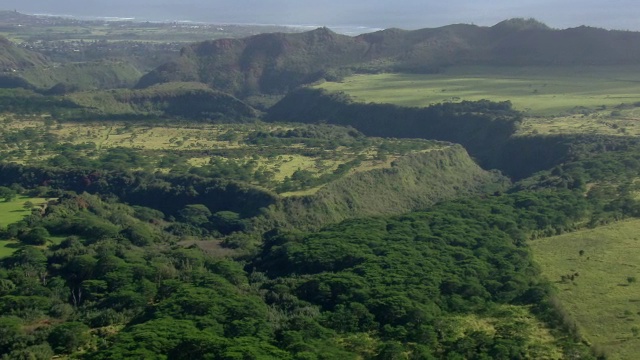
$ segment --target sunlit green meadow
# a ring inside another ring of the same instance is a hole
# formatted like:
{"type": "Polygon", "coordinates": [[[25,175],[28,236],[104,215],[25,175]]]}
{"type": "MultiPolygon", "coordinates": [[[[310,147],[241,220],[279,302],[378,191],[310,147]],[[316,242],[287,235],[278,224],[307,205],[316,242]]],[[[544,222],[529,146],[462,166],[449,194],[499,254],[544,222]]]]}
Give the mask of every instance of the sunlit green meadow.
{"type": "Polygon", "coordinates": [[[47,199],[39,198],[33,198],[25,196],[19,196],[8,202],[0,201],[0,227],[5,227],[10,224],[19,221],[23,218],[31,213],[31,209],[24,205],[29,202],[35,206],[38,206],[45,203],[47,199]]]}
{"type": "Polygon", "coordinates": [[[632,103],[640,101],[640,68],[630,66],[624,67],[508,67],[470,66],[450,68],[436,74],[407,74],[391,73],[349,76],[340,82],[325,82],[316,86],[331,91],[343,91],[357,101],[364,102],[389,103],[405,106],[426,106],[439,103],[487,99],[495,101],[511,101],[516,109],[523,111],[530,115],[553,115],[564,114],[573,110],[577,107],[583,107],[595,109],[602,106],[612,107],[621,103],[632,103]]]}
{"type": "Polygon", "coordinates": [[[540,266],[544,275],[558,288],[558,297],[564,308],[575,321],[581,334],[592,344],[603,350],[609,355],[608,359],[635,359],[640,352],[640,273],[640,220],[630,220],[596,228],[533,241],[530,244],[536,261],[540,266]]]}

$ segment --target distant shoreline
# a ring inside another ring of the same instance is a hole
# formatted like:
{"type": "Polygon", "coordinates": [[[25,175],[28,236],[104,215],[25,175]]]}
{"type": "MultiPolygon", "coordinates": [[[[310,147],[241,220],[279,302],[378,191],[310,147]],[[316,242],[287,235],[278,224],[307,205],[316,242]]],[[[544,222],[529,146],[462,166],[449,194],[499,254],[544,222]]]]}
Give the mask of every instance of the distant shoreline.
{"type": "Polygon", "coordinates": [[[83,21],[126,22],[145,23],[145,22],[170,24],[175,23],[190,24],[213,25],[222,25],[227,26],[231,25],[240,26],[247,26],[266,27],[271,26],[291,28],[305,30],[310,30],[321,27],[326,27],[338,33],[348,35],[356,35],[383,30],[385,28],[377,27],[373,27],[357,25],[329,25],[307,24],[286,24],[264,23],[221,22],[207,22],[203,21],[167,19],[161,20],[156,20],[133,17],[118,17],[108,16],[104,17],[98,16],[83,16],[64,14],[34,13],[20,13],[25,15],[41,17],[53,17],[78,20],[83,21]]]}

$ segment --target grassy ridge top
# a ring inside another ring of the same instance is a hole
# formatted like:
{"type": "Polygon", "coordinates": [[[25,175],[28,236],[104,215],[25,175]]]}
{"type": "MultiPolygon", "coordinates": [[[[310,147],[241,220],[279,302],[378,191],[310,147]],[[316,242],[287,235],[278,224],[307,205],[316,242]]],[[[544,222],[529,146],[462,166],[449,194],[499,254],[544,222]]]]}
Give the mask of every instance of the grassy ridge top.
{"type": "Polygon", "coordinates": [[[5,141],[0,143],[0,160],[44,168],[56,168],[58,172],[99,173],[106,171],[192,177],[249,184],[279,200],[275,207],[264,210],[268,215],[263,222],[280,224],[284,227],[313,228],[355,217],[397,214],[425,208],[439,201],[477,193],[490,193],[505,189],[510,181],[496,173],[483,170],[473,161],[461,146],[449,143],[414,139],[386,139],[366,137],[354,129],[328,125],[282,124],[201,124],[115,123],[111,122],[57,123],[50,120],[21,120],[5,118],[0,125],[0,133],[5,141]]]}

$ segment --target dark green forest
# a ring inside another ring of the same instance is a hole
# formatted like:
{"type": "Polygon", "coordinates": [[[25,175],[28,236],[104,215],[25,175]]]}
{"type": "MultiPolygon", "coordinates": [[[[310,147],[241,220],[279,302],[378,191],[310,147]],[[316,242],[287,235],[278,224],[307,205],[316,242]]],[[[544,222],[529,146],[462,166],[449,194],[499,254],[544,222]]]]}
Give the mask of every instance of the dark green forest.
{"type": "MultiPolygon", "coordinates": [[[[63,168],[2,164],[0,183],[10,190],[51,199],[45,208],[34,208],[29,216],[1,231],[4,239],[18,239],[23,246],[0,262],[2,355],[6,358],[48,358],[56,354],[91,359],[145,358],[280,359],[427,359],[432,358],[509,359],[545,356],[545,349],[527,336],[527,325],[513,321],[513,310],[522,309],[549,328],[564,357],[595,358],[599,356],[581,342],[580,334],[554,298],[552,286],[541,277],[526,245],[529,240],[640,215],[640,204],[632,195],[636,187],[631,180],[640,167],[636,142],[621,138],[572,142],[571,160],[521,180],[505,191],[442,202],[418,212],[397,216],[352,219],[308,233],[272,221],[268,209],[278,201],[276,196],[258,188],[209,173],[164,175],[104,169],[106,163],[68,164],[63,168]],[[459,323],[463,317],[493,318],[496,324],[493,330],[466,328],[459,323]],[[211,251],[183,243],[186,237],[204,238],[216,246],[211,251]],[[43,248],[52,236],[62,240],[43,248]],[[232,250],[231,256],[219,255],[232,250]]],[[[288,132],[268,136],[255,134],[252,141],[270,141],[314,134],[288,132]]]]}
{"type": "MultiPolygon", "coordinates": [[[[3,353],[12,358],[28,352],[43,357],[86,349],[88,358],[189,358],[206,354],[212,358],[328,359],[370,357],[389,360],[408,353],[409,358],[526,358],[534,354],[527,339],[509,336],[515,329],[508,326],[494,334],[474,332],[460,337],[451,332],[452,316],[463,314],[494,316],[503,304],[531,306],[534,313],[555,328],[567,356],[589,356],[588,348],[580,346],[552,303],[550,286],[540,278],[526,248],[526,239],[575,229],[585,217],[597,220],[613,216],[638,215],[640,205],[634,203],[621,214],[606,210],[615,200],[583,197],[580,191],[548,189],[442,203],[428,211],[397,217],[350,220],[314,233],[268,231],[260,248],[236,262],[204,254],[200,249],[176,246],[176,237],[162,231],[162,227],[172,227],[158,210],[104,201],[90,194],[65,194],[47,208],[45,215],[36,213],[6,229],[5,236],[15,236],[27,244],[35,243],[41,234],[64,236],[66,240],[45,250],[28,245],[2,261],[2,309],[3,353]],[[357,334],[372,337],[371,343],[357,344],[357,334]],[[27,332],[23,325],[41,319],[27,332]]],[[[208,216],[194,206],[187,206],[179,219],[195,227],[210,225],[223,215],[208,216]]]]}

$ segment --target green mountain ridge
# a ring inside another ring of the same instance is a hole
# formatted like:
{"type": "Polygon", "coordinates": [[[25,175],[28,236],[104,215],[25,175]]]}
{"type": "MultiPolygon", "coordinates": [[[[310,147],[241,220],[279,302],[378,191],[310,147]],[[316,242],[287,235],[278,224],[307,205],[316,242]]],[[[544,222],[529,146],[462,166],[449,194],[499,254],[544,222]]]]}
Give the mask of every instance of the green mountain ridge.
{"type": "Polygon", "coordinates": [[[123,89],[94,91],[74,93],[65,97],[95,116],[116,117],[126,118],[127,117],[146,116],[157,117],[174,116],[202,121],[224,119],[231,122],[247,119],[255,119],[257,115],[256,110],[231,95],[213,90],[200,83],[168,83],[137,90],[123,89]]]}
{"type": "Polygon", "coordinates": [[[324,79],[338,79],[344,74],[352,72],[407,71],[418,72],[434,72],[444,67],[470,64],[516,66],[541,65],[609,65],[638,64],[640,60],[640,33],[584,27],[556,30],[534,20],[511,19],[490,27],[462,24],[408,31],[393,28],[352,37],[335,33],[325,28],[294,34],[275,33],[263,34],[241,39],[224,39],[193,44],[184,48],[178,60],[164,64],[141,78],[138,87],[146,87],[158,83],[174,81],[198,81],[237,96],[246,96],[257,93],[282,94],[301,85],[324,79]]]}
{"type": "Polygon", "coordinates": [[[146,87],[159,82],[176,81],[200,81],[224,91],[236,94],[269,93],[282,93],[294,88],[303,83],[315,81],[321,78],[323,69],[346,66],[358,61],[366,50],[366,43],[351,37],[337,34],[326,28],[321,28],[312,31],[296,34],[273,33],[257,35],[242,39],[226,39],[204,42],[185,47],[177,61],[168,63],[145,75],[138,83],[138,87],[146,87]]]}
{"type": "Polygon", "coordinates": [[[498,173],[483,170],[472,160],[462,146],[450,144],[441,148],[406,155],[393,162],[391,168],[371,170],[346,176],[328,184],[315,194],[310,196],[286,198],[276,207],[284,217],[285,223],[293,225],[296,229],[315,228],[353,218],[396,215],[424,209],[438,202],[475,194],[489,193],[499,190],[505,190],[510,181],[498,173]]]}
{"type": "Polygon", "coordinates": [[[105,60],[80,63],[71,63],[53,66],[41,66],[28,69],[20,73],[20,76],[37,89],[41,89],[48,90],[52,94],[63,93],[110,88],[120,88],[131,87],[138,81],[142,74],[134,65],[125,61],[117,60],[105,60]]]}

